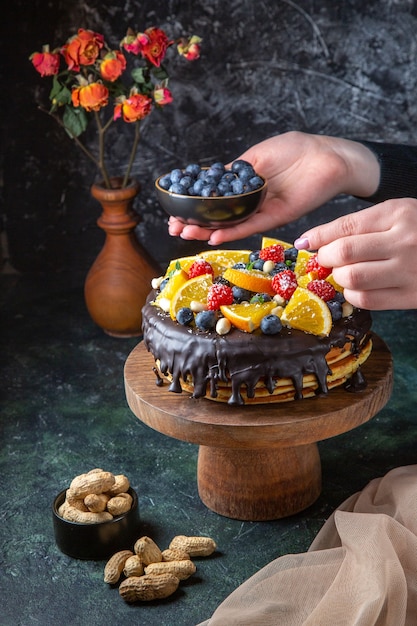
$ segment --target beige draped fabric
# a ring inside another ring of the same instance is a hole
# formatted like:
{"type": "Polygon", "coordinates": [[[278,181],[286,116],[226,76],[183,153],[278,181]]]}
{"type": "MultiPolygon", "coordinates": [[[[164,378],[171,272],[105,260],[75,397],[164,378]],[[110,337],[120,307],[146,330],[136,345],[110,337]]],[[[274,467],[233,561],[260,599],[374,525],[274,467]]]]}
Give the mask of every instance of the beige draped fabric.
{"type": "Polygon", "coordinates": [[[236,589],[216,610],[211,618],[199,626],[417,626],[417,465],[396,468],[385,476],[372,481],[360,492],[347,499],[329,518],[306,553],[283,556],[270,563],[236,589]]]}

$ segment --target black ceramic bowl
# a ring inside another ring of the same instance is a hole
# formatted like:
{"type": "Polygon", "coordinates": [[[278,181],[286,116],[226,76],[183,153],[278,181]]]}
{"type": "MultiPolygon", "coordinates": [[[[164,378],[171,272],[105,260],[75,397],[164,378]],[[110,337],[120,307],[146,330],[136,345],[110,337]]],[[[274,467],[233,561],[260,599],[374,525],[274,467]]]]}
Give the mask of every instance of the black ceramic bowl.
{"type": "Polygon", "coordinates": [[[128,549],[132,550],[135,542],[139,537],[139,528],[140,520],[137,493],[131,488],[127,491],[133,498],[132,507],[128,512],[109,521],[96,524],[83,524],[66,520],[58,514],[58,510],[65,499],[66,489],[59,493],[53,503],[52,510],[55,539],[58,547],[62,552],[71,557],[80,559],[99,560],[107,559],[119,550],[128,549]]]}
{"type": "Polygon", "coordinates": [[[185,224],[191,224],[214,229],[229,227],[243,222],[256,212],[266,192],[267,183],[265,181],[263,186],[253,191],[239,195],[212,197],[192,196],[176,194],[165,190],[159,186],[160,176],[155,183],[156,192],[158,200],[165,211],[185,224]]]}

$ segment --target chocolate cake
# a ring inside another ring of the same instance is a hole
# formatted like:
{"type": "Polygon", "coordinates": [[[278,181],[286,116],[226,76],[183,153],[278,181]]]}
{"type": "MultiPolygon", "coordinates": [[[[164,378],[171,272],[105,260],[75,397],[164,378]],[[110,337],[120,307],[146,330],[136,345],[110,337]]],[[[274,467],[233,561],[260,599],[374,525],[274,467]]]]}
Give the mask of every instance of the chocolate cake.
{"type": "MultiPolygon", "coordinates": [[[[196,261],[216,258],[216,250],[173,262],[159,287],[152,290],[142,311],[144,344],[155,360],[156,382],[167,381],[167,389],[175,393],[188,392],[195,398],[206,398],[235,405],[290,401],[327,393],[334,387],[344,385],[351,390],[356,390],[366,384],[360,372],[360,367],[372,351],[371,327],[372,321],[369,311],[357,309],[345,302],[340,288],[327,291],[327,285],[319,285],[319,293],[327,297],[325,305],[320,301],[319,315],[324,308],[324,318],[328,322],[327,331],[317,334],[294,327],[312,324],[315,312],[305,322],[284,312],[294,298],[312,298],[315,307],[318,299],[311,282],[334,284],[330,273],[324,280],[317,277],[317,263],[313,272],[307,270],[314,266],[294,257],[294,249],[284,242],[273,246],[284,244],[286,270],[278,266],[281,262],[272,255],[273,270],[258,275],[259,269],[254,269],[254,260],[260,252],[238,251],[249,255],[245,266],[230,252],[230,258],[217,265],[214,273],[194,276],[196,261]],[[267,276],[274,288],[269,290],[275,296],[253,292],[249,302],[237,301],[240,287],[232,284],[223,277],[236,275],[225,270],[232,266],[251,280],[267,276]],[[179,293],[185,294],[193,281],[197,284],[220,285],[214,298],[208,294],[206,302],[191,302],[189,307],[174,307],[179,293]],[[279,281],[273,277],[284,270],[297,274],[297,284],[287,299],[275,292],[279,281]],[[164,298],[164,292],[175,274],[185,272],[180,287],[168,298],[164,298]],[[197,316],[201,309],[213,312],[214,320],[212,327],[199,327],[197,316]],[[234,300],[222,305],[220,301],[226,290],[232,290],[234,300]],[[277,324],[266,324],[265,319],[277,316],[277,324]],[[251,330],[242,330],[228,320],[228,316],[238,324],[251,330]],[[185,315],[185,309],[191,310],[192,315],[185,315]],[[240,312],[248,311],[246,320],[240,312]],[[264,310],[267,314],[256,322],[264,310]],[[333,302],[339,303],[337,307],[331,306],[333,302]],[[327,319],[327,307],[331,316],[327,319]],[[236,318],[236,311],[242,316],[236,318]]],[[[258,267],[265,267],[266,260],[261,258],[258,267]]]]}

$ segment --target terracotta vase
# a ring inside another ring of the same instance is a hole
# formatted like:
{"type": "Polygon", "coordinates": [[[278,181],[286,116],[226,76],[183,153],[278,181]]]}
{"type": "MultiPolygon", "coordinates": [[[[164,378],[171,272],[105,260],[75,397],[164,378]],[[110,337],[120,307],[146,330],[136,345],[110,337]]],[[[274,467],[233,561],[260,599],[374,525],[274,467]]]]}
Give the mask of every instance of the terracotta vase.
{"type": "Polygon", "coordinates": [[[103,211],[97,222],[98,226],[104,230],[106,234],[104,246],[92,266],[86,278],[84,291],[86,306],[93,321],[109,335],[117,337],[131,337],[141,335],[141,327],[142,321],[141,310],[150,291],[152,278],[159,275],[160,269],[137,240],[134,230],[139,221],[139,217],[132,210],[133,201],[141,188],[135,181],[125,188],[120,188],[121,179],[111,178],[113,188],[109,189],[94,183],[91,189],[92,196],[100,202],[103,211]]]}

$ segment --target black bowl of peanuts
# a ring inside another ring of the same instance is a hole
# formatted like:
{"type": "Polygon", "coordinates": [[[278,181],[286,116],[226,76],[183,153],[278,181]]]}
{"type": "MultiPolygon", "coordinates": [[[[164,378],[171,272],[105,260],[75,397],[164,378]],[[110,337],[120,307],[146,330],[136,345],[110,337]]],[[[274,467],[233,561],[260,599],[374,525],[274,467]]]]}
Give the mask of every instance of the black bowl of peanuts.
{"type": "Polygon", "coordinates": [[[55,497],[52,507],[54,533],[57,546],[65,554],[74,558],[90,560],[103,560],[120,550],[130,547],[138,537],[140,522],[137,493],[131,488],[128,478],[122,474],[113,474],[97,468],[73,478],[68,488],[63,490],[55,497]]]}

